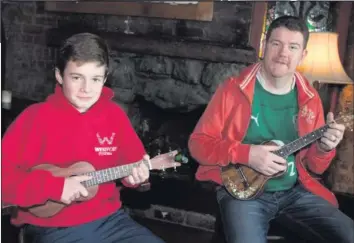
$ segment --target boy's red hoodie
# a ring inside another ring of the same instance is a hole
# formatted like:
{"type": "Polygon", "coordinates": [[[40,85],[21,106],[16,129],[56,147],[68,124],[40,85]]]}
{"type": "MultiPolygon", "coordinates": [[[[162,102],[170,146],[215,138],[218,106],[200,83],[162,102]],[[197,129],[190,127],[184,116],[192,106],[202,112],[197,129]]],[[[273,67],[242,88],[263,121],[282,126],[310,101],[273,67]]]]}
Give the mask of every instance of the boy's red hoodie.
{"type": "MultiPolygon", "coordinates": [[[[145,152],[143,145],[134,130],[127,116],[121,108],[111,100],[113,93],[110,89],[105,87],[98,101],[86,113],[79,113],[67,100],[63,95],[61,87],[57,86],[54,94],[50,95],[45,102],[35,104],[25,109],[9,127],[2,140],[2,201],[4,205],[11,204],[24,208],[44,203],[48,200],[60,201],[65,179],[61,177],[54,177],[50,172],[42,170],[28,171],[31,167],[41,164],[51,164],[65,168],[79,161],[85,161],[91,163],[97,170],[135,162],[141,160],[145,152]]],[[[67,227],[86,223],[110,215],[121,207],[120,195],[115,182],[100,184],[96,197],[84,202],[71,204],[54,216],[49,218],[39,218],[21,209],[16,218],[12,218],[12,223],[18,225],[26,223],[40,226],[55,227],[67,227]]]]}

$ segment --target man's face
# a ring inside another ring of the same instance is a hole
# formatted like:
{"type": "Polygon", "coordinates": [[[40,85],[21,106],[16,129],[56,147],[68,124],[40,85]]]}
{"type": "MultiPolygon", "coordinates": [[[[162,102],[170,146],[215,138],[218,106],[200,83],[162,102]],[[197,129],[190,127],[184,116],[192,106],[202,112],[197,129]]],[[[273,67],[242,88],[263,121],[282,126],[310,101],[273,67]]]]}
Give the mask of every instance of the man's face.
{"type": "Polygon", "coordinates": [[[297,67],[302,61],[305,57],[308,51],[304,49],[304,38],[301,32],[296,31],[292,31],[284,27],[280,27],[273,30],[270,37],[265,46],[265,50],[263,62],[264,67],[267,74],[275,78],[279,78],[288,77],[292,76],[295,72],[297,67]]]}
{"type": "Polygon", "coordinates": [[[55,73],[57,81],[62,85],[63,92],[65,96],[72,105],[81,113],[85,112],[92,106],[96,103],[99,98],[101,94],[104,83],[106,79],[105,74],[106,67],[96,62],[79,63],[77,62],[69,61],[66,66],[62,77],[58,69],[56,69],[55,73]]]}

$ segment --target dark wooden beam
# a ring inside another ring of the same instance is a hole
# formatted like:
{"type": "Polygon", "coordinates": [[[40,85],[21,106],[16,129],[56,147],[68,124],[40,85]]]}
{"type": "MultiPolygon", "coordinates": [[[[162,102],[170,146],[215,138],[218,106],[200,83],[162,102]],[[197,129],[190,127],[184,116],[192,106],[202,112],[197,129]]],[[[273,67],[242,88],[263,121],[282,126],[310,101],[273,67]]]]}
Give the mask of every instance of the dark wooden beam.
{"type": "MultiPolygon", "coordinates": [[[[135,53],[149,55],[163,56],[193,59],[212,62],[242,63],[249,64],[257,62],[257,55],[252,47],[243,47],[227,46],[216,43],[205,42],[201,41],[190,41],[171,39],[155,38],[143,36],[125,35],[116,33],[102,32],[97,34],[106,40],[111,49],[124,52],[135,53]]],[[[47,32],[47,43],[51,46],[59,46],[62,40],[74,33],[66,33],[61,30],[51,30],[47,32]]]]}
{"type": "Polygon", "coordinates": [[[347,46],[347,40],[350,22],[350,18],[352,13],[352,2],[347,1],[349,2],[337,2],[339,5],[337,9],[337,16],[336,27],[336,31],[338,34],[338,49],[340,58],[343,64],[347,46]]]}
{"type": "Polygon", "coordinates": [[[45,9],[48,11],[82,13],[106,14],[117,15],[131,16],[152,17],[172,19],[198,20],[199,21],[211,21],[213,16],[213,8],[214,4],[212,0],[201,2],[194,4],[179,4],[175,5],[167,3],[158,3],[131,1],[124,2],[114,1],[111,2],[105,1],[98,2],[81,0],[82,1],[45,1],[45,9]]]}
{"type": "Polygon", "coordinates": [[[260,49],[260,41],[262,36],[264,21],[264,17],[266,13],[267,9],[267,2],[257,1],[259,2],[253,2],[253,6],[252,13],[250,30],[249,39],[249,45],[253,47],[257,53],[257,57],[258,57],[260,49]]]}
{"type": "MultiPolygon", "coordinates": [[[[347,40],[350,22],[351,13],[352,7],[352,2],[337,2],[338,6],[336,9],[337,9],[337,13],[336,25],[335,27],[338,34],[338,49],[339,55],[342,65],[344,64],[345,53],[347,48],[347,40]]],[[[338,103],[339,89],[338,85],[337,85],[332,88],[330,106],[330,111],[334,113],[336,112],[337,105],[338,103]]]]}

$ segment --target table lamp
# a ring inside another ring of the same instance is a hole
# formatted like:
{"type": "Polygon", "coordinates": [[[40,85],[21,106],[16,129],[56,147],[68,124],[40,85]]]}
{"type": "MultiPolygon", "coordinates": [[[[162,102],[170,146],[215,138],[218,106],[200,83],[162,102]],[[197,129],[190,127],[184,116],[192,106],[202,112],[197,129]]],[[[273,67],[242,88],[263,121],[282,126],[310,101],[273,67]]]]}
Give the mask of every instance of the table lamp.
{"type": "MultiPolygon", "coordinates": [[[[316,81],[320,84],[332,84],[341,85],[354,84],[350,77],[346,73],[340,59],[338,49],[338,34],[334,32],[310,32],[309,39],[307,47],[308,53],[302,63],[298,66],[297,70],[303,74],[309,81],[313,86],[316,81]]],[[[332,93],[331,102],[331,106],[330,111],[334,111],[337,98],[337,89],[332,93]]]]}

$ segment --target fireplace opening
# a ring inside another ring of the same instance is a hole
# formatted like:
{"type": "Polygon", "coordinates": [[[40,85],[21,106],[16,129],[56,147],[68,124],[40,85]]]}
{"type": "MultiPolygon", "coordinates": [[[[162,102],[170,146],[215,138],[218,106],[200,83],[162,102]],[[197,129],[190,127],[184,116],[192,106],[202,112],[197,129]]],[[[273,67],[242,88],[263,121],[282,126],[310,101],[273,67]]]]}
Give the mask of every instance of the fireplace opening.
{"type": "Polygon", "coordinates": [[[191,111],[184,111],[187,109],[181,108],[170,108],[164,109],[147,100],[142,95],[137,95],[134,100],[127,109],[127,113],[135,130],[142,141],[151,158],[161,153],[165,153],[172,150],[177,150],[187,157],[189,161],[187,164],[182,164],[176,171],[172,170],[159,172],[160,176],[170,177],[174,177],[178,179],[194,177],[197,167],[197,162],[190,156],[188,148],[188,141],[189,137],[206,107],[206,105],[201,105],[197,108],[191,111]]]}

